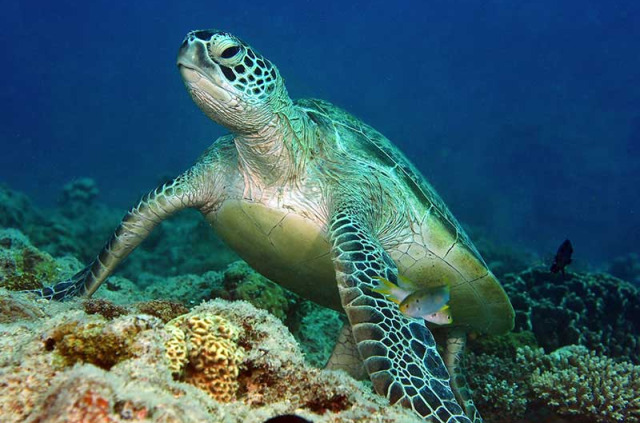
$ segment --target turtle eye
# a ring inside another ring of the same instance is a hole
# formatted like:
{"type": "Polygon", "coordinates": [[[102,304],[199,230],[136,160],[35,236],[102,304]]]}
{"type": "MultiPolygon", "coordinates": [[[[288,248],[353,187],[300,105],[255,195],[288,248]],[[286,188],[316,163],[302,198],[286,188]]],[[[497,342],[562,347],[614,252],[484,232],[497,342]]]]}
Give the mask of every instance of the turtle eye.
{"type": "Polygon", "coordinates": [[[240,50],[240,46],[231,46],[222,51],[221,55],[219,55],[223,58],[228,59],[233,57],[238,54],[240,50]]]}

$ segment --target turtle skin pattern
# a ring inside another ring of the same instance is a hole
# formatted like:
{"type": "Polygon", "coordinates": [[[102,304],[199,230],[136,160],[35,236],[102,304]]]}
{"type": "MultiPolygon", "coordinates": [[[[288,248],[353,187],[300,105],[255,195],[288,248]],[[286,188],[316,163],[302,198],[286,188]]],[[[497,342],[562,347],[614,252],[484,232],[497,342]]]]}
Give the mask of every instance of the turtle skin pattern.
{"type": "Polygon", "coordinates": [[[371,234],[366,225],[358,217],[363,216],[362,211],[352,207],[341,207],[332,220],[330,226],[330,236],[339,292],[343,307],[348,317],[359,352],[376,391],[387,398],[391,403],[399,403],[412,409],[421,416],[430,417],[441,423],[470,423],[462,409],[457,403],[449,384],[449,375],[443,361],[437,352],[434,338],[421,320],[404,316],[396,305],[371,289],[376,286],[375,278],[381,276],[392,281],[397,282],[397,266],[371,234]]]}

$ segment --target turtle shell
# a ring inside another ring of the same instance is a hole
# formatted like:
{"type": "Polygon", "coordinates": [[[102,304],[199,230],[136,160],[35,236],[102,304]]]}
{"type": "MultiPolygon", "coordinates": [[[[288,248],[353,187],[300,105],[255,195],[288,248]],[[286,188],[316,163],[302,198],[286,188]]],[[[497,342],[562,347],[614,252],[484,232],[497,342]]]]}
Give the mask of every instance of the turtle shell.
{"type": "Polygon", "coordinates": [[[399,273],[407,277],[420,287],[438,286],[447,283],[451,288],[450,304],[454,325],[464,327],[468,330],[492,334],[506,333],[514,327],[514,311],[506,294],[500,283],[491,272],[470,239],[437,193],[410,161],[383,135],[350,114],[327,102],[313,99],[307,99],[296,102],[320,128],[327,138],[335,137],[336,132],[344,144],[348,143],[348,152],[363,162],[385,170],[396,179],[393,185],[399,188],[401,198],[412,203],[415,216],[411,224],[414,235],[411,240],[388,240],[384,245],[398,266],[399,273]]]}

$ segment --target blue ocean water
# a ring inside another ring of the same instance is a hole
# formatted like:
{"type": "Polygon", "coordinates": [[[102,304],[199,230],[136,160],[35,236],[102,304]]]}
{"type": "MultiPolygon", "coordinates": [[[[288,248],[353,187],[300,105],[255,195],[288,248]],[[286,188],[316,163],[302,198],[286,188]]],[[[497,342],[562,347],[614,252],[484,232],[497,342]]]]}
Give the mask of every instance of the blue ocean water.
{"type": "Polygon", "coordinates": [[[383,132],[417,164],[461,221],[483,229],[494,239],[552,255],[562,239],[571,238],[577,259],[594,263],[634,251],[640,242],[640,54],[640,5],[635,1],[563,1],[511,2],[502,0],[436,1],[291,2],[139,1],[135,2],[91,1],[24,2],[2,0],[0,26],[3,60],[1,69],[0,182],[22,191],[41,204],[54,204],[62,185],[78,177],[92,177],[98,182],[102,200],[125,209],[159,182],[184,170],[224,130],[203,116],[186,93],[174,61],[183,36],[191,29],[220,28],[238,35],[278,65],[293,98],[316,96],[336,103],[383,132]]]}

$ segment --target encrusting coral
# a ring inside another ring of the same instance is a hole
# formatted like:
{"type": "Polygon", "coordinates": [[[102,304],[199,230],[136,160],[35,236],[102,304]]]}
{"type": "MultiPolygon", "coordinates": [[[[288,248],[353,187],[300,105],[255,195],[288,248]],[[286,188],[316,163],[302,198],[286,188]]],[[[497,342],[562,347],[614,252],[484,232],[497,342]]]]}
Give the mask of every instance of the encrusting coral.
{"type": "Polygon", "coordinates": [[[208,313],[191,313],[179,317],[169,322],[165,328],[171,335],[165,346],[170,363],[169,367],[175,376],[205,391],[213,398],[222,402],[228,402],[234,400],[239,386],[238,381],[239,367],[242,362],[243,350],[238,345],[238,329],[225,319],[217,315],[208,313]]]}

